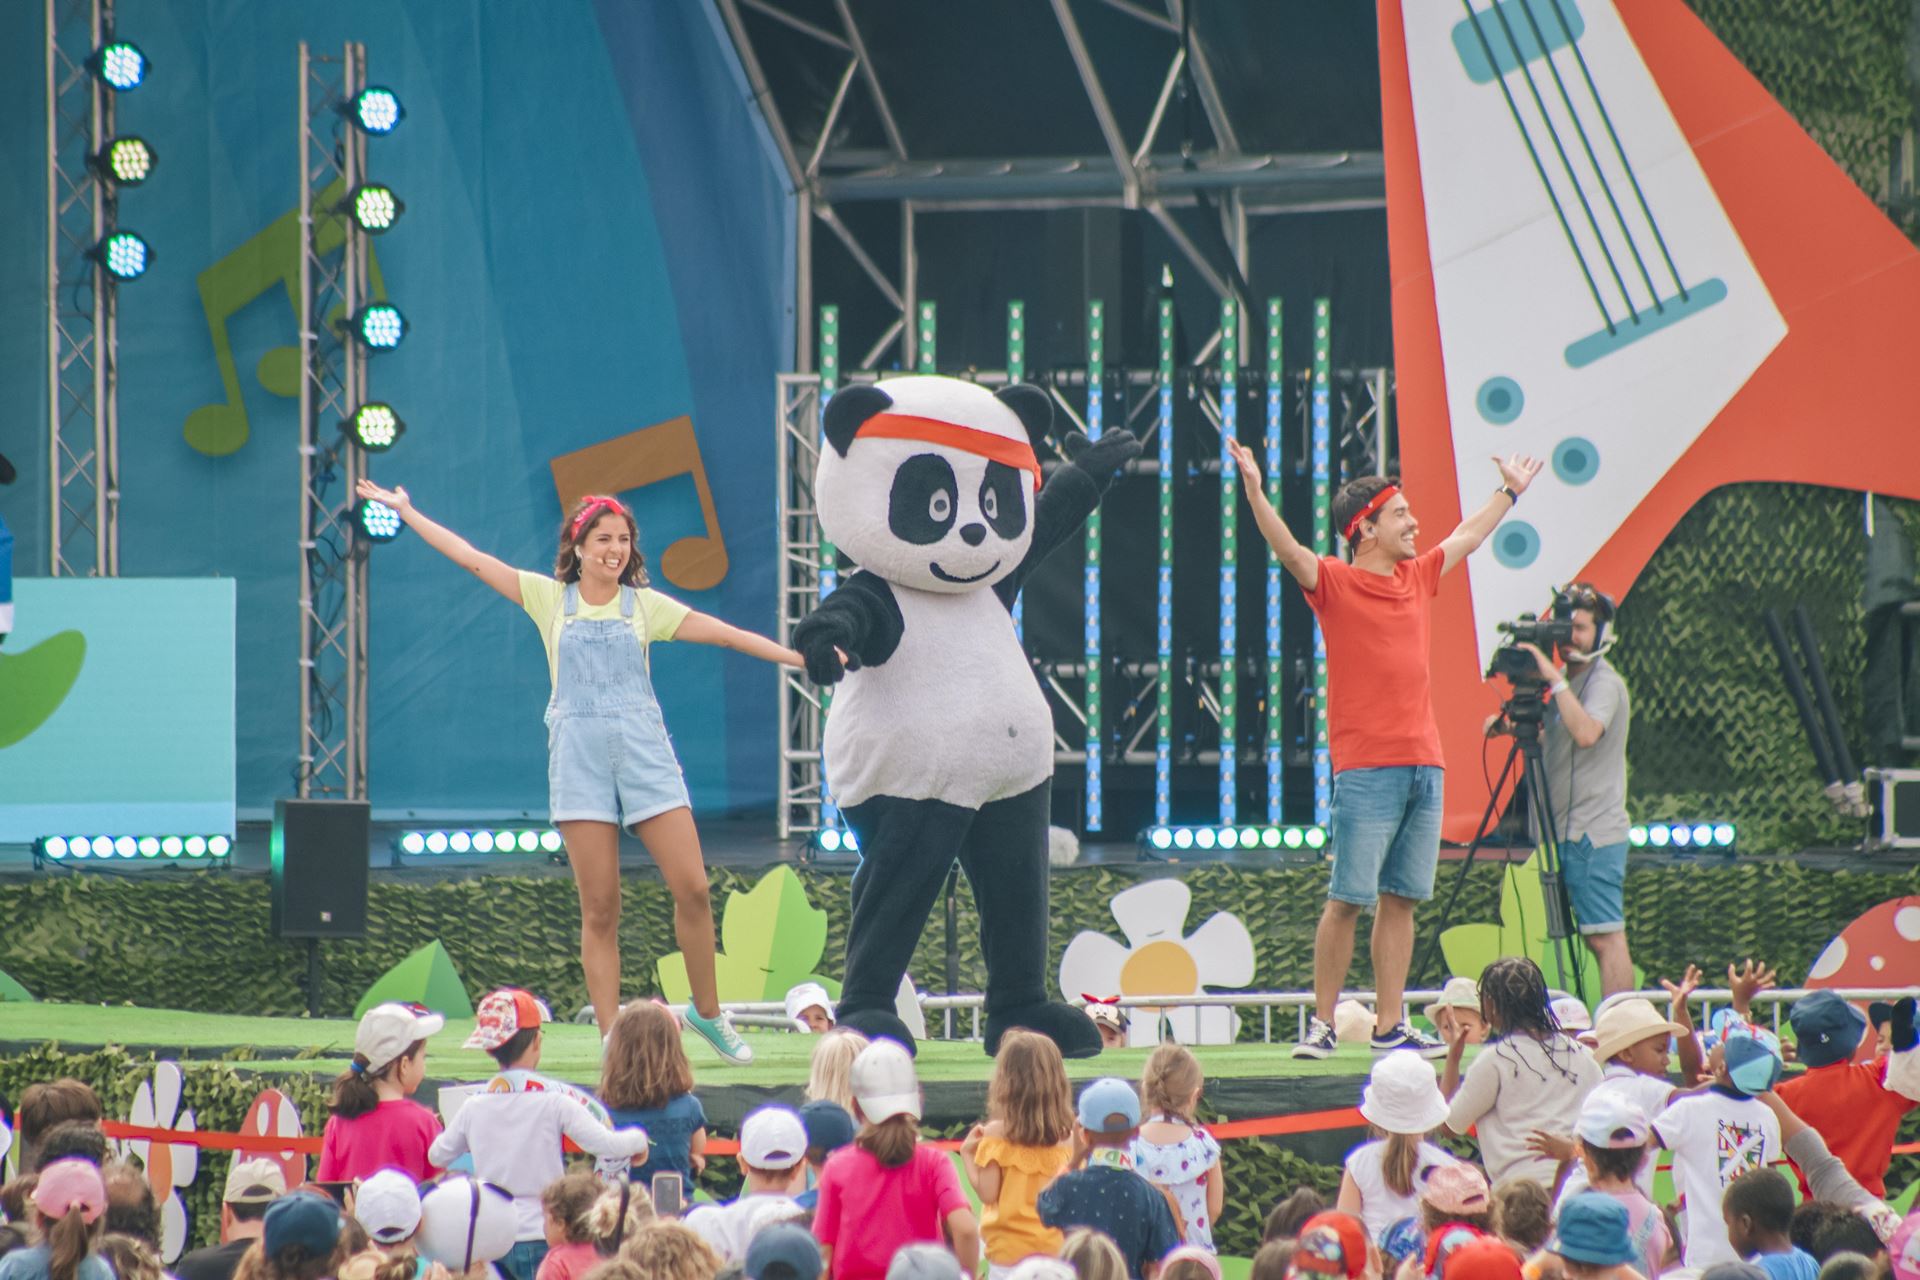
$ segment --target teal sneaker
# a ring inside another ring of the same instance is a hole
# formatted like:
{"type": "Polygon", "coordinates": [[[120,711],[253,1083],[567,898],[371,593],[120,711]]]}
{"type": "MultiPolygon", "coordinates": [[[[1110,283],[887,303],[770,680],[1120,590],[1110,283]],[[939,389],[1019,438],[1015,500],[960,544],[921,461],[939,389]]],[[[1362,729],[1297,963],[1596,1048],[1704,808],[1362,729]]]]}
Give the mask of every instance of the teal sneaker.
{"type": "Polygon", "coordinates": [[[706,1019],[690,1004],[684,1014],[686,1025],[725,1059],[737,1065],[746,1065],[753,1061],[753,1050],[734,1029],[729,1014],[722,1010],[714,1019],[706,1019]]]}

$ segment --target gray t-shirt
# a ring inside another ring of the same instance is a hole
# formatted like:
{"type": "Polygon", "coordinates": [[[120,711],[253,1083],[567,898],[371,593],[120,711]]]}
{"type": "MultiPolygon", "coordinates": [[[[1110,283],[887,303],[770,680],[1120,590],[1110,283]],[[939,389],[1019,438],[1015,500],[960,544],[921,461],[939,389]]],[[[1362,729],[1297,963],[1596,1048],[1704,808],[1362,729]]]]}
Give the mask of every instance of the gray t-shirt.
{"type": "MultiPolygon", "coordinates": [[[[1629,693],[1623,680],[1602,656],[1570,680],[1571,691],[1588,714],[1606,727],[1598,742],[1586,749],[1576,747],[1557,710],[1557,697],[1550,702],[1542,730],[1543,758],[1556,830],[1563,842],[1585,837],[1596,847],[1627,842],[1629,825],[1626,807],[1626,755],[1630,717],[1629,693]]],[[[1537,819],[1531,829],[1538,836],[1537,819]]]]}
{"type": "Polygon", "coordinates": [[[1544,1043],[1524,1034],[1510,1035],[1482,1046],[1468,1067],[1450,1103],[1447,1127],[1460,1136],[1476,1127],[1482,1158],[1490,1184],[1510,1175],[1522,1175],[1551,1187],[1558,1167],[1556,1160],[1528,1151],[1527,1141],[1535,1129],[1569,1136],[1585,1097],[1600,1081],[1602,1070],[1585,1047],[1563,1032],[1544,1043]]]}

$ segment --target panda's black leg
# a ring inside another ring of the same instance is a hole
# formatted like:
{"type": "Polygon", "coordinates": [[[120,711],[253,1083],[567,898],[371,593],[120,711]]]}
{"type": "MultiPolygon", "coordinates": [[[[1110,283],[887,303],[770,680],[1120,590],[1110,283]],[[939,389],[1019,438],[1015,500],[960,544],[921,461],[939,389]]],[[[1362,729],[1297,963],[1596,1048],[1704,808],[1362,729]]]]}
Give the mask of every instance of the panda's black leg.
{"type": "Polygon", "coordinates": [[[1025,793],[981,807],[958,852],[971,884],[980,916],[982,949],[987,971],[985,1039],[987,1053],[996,1054],[1001,1035],[1013,1026],[1034,1030],[1054,1040],[1066,1057],[1094,1057],[1102,1046],[1097,1028],[1079,1009],[1048,1000],[1049,874],[1048,843],[1050,780],[1025,793]]]}
{"type": "Polygon", "coordinates": [[[909,800],[879,795],[843,811],[858,840],[862,861],[853,876],[844,984],[836,1021],[870,1035],[894,1039],[913,1050],[914,1038],[895,1013],[895,998],[931,909],[943,890],[947,874],[975,816],[973,810],[935,800],[909,800]]]}

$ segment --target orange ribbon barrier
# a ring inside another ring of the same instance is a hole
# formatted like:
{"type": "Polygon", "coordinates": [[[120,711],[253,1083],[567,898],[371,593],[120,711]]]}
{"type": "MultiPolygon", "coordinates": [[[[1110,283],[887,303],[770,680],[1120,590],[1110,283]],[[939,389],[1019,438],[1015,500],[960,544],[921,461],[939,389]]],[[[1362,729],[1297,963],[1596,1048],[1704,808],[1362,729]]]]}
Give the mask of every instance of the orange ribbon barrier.
{"type": "Polygon", "coordinates": [[[106,1137],[124,1140],[141,1140],[209,1149],[277,1153],[287,1151],[316,1155],[321,1152],[323,1139],[318,1136],[300,1136],[247,1135],[207,1131],[170,1129],[136,1125],[112,1120],[101,1123],[106,1137]]]}

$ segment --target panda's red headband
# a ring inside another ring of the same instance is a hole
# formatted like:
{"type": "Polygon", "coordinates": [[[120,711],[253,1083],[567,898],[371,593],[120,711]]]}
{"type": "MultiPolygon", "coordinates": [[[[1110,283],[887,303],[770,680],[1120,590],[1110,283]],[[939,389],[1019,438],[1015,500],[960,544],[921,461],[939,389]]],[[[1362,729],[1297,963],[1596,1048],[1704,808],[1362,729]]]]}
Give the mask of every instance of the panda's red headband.
{"type": "Polygon", "coordinates": [[[613,497],[601,496],[588,496],[585,500],[585,505],[569,527],[568,541],[578,541],[581,534],[602,514],[613,512],[631,519],[631,513],[625,505],[613,497]]]}
{"type": "Polygon", "coordinates": [[[1345,537],[1352,540],[1361,521],[1375,514],[1396,496],[1400,491],[1397,486],[1388,485],[1382,489],[1359,511],[1348,522],[1345,529],[1345,537]]]}
{"type": "Polygon", "coordinates": [[[1036,491],[1041,485],[1041,468],[1034,450],[1028,442],[945,421],[906,414],[883,412],[866,419],[855,433],[856,438],[898,439],[920,441],[952,448],[977,455],[1029,473],[1036,491]]]}

